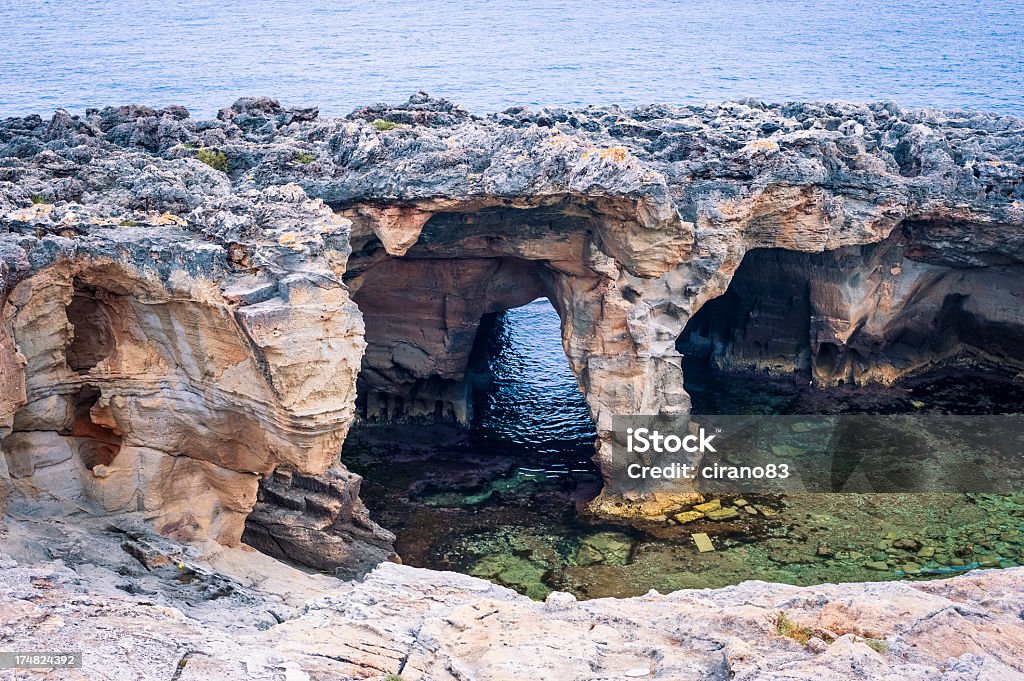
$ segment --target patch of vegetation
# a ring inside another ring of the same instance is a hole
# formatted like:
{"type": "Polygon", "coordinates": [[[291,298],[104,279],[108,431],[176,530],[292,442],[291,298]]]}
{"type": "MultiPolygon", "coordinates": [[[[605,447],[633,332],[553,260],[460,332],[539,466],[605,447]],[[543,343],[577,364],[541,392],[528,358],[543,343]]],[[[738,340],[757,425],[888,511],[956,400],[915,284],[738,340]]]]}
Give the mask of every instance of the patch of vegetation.
{"type": "Polygon", "coordinates": [[[876,639],[865,639],[863,642],[875,651],[883,655],[887,655],[889,651],[887,641],[876,639]]]}
{"type": "Polygon", "coordinates": [[[308,164],[313,162],[316,158],[314,155],[306,152],[300,152],[295,155],[295,161],[301,164],[308,164]]]}
{"type": "Polygon", "coordinates": [[[127,219],[122,219],[119,223],[120,226],[125,227],[135,227],[139,225],[134,219],[125,218],[127,219]]]}
{"type": "Polygon", "coordinates": [[[228,168],[228,159],[224,152],[206,148],[199,148],[197,155],[198,160],[209,166],[215,170],[226,173],[228,168]]]}
{"type": "Polygon", "coordinates": [[[856,641],[863,643],[881,655],[888,655],[889,651],[888,643],[881,634],[870,632],[851,626],[839,626],[837,631],[829,631],[815,630],[809,627],[799,625],[784,612],[779,611],[775,621],[776,632],[805,646],[811,638],[816,636],[821,639],[827,644],[832,644],[840,635],[853,634],[856,641]]]}
{"type": "Polygon", "coordinates": [[[196,149],[196,144],[197,143],[189,141],[191,142],[185,142],[182,146],[186,149],[192,150],[196,149]]]}
{"type": "Polygon", "coordinates": [[[376,119],[370,123],[379,131],[383,132],[396,129],[402,127],[400,124],[385,120],[381,119],[376,119]]]}
{"type": "Polygon", "coordinates": [[[385,677],[385,681],[403,681],[402,676],[397,674],[389,674],[385,677]]]}
{"type": "Polygon", "coordinates": [[[52,201],[42,194],[33,194],[30,198],[33,205],[47,205],[52,203],[52,201]]]}
{"type": "Polygon", "coordinates": [[[806,644],[814,634],[811,628],[799,625],[790,618],[785,613],[780,611],[777,616],[775,624],[776,632],[801,644],[806,644]]]}

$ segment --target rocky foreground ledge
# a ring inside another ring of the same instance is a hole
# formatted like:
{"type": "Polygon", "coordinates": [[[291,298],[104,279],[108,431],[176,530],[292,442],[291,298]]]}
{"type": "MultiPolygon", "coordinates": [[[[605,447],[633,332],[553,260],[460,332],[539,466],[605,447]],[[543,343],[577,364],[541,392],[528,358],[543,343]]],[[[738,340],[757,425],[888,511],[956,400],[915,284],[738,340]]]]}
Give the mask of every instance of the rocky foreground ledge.
{"type": "Polygon", "coordinates": [[[979,572],[942,581],[828,585],[803,588],[749,581],[730,588],[579,602],[558,591],[539,603],[480,579],[384,563],[360,581],[341,585],[331,578],[301,573],[253,550],[216,548],[204,555],[136,527],[10,521],[1,535],[6,552],[0,551],[0,648],[7,650],[55,649],[84,652],[84,669],[23,675],[16,678],[330,681],[401,678],[405,681],[515,681],[548,679],[619,681],[631,679],[751,681],[768,679],[791,680],[1007,681],[1024,678],[1024,568],[979,572]],[[42,543],[49,547],[49,556],[32,555],[42,543]]]}

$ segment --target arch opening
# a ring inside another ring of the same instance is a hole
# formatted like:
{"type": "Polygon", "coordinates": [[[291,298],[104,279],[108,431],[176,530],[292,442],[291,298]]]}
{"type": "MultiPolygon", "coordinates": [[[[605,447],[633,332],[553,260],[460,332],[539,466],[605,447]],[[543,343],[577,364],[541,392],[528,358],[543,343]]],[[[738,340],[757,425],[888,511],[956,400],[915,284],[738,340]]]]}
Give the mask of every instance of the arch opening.
{"type": "Polygon", "coordinates": [[[591,445],[595,437],[594,426],[585,401],[563,351],[558,314],[547,298],[539,298],[521,307],[488,316],[481,325],[471,365],[474,415],[470,430],[480,436],[505,440],[526,446],[574,447],[591,445]]]}
{"type": "Polygon", "coordinates": [[[98,388],[84,385],[73,398],[73,419],[71,434],[78,443],[77,451],[84,465],[89,472],[96,474],[98,465],[107,466],[112,464],[120,452],[122,441],[122,434],[114,423],[112,415],[101,404],[101,394],[98,388]]]}
{"type": "Polygon", "coordinates": [[[357,384],[357,410],[366,423],[470,426],[473,420],[473,396],[474,374],[473,357],[478,355],[497,314],[526,304],[546,294],[546,273],[542,264],[511,257],[458,259],[409,258],[388,257],[370,265],[350,284],[354,300],[363,314],[367,346],[357,384]]]}
{"type": "Polygon", "coordinates": [[[406,564],[435,569],[452,570],[488,578],[537,598],[556,588],[563,571],[575,564],[578,534],[595,532],[589,521],[577,512],[600,491],[602,477],[593,459],[594,426],[562,348],[559,316],[547,298],[538,298],[518,307],[483,316],[466,376],[473,404],[473,420],[465,427],[363,423],[352,430],[342,452],[347,466],[363,477],[361,494],[374,520],[396,534],[395,549],[406,564]]]}
{"type": "MultiPolygon", "coordinates": [[[[810,416],[828,414],[907,415],[987,415],[1024,413],[1024,388],[1021,299],[1024,294],[1024,264],[1013,262],[952,263],[940,250],[920,248],[910,226],[881,243],[814,254],[768,249],[748,251],[725,292],[693,312],[677,341],[693,413],[704,415],[786,415],[795,432],[809,432],[831,421],[810,416]]],[[[1024,561],[1024,551],[1014,545],[975,547],[965,539],[971,534],[992,536],[1017,513],[1014,498],[1006,495],[885,493],[866,492],[855,494],[719,495],[716,512],[734,516],[708,531],[716,540],[716,577],[726,573],[798,584],[873,580],[890,573],[902,578],[956,574],[980,565],[1010,567],[1024,561]],[[751,508],[755,531],[740,528],[751,508]]],[[[835,491],[850,491],[871,478],[870,461],[863,467],[864,454],[876,440],[871,426],[882,422],[867,419],[854,422],[868,427],[845,431],[850,440],[830,453],[797,438],[773,451],[776,462],[810,477],[819,475],[835,491]]],[[[937,450],[909,429],[905,446],[885,470],[902,484],[914,479],[923,482],[945,466],[956,470],[956,453],[937,450]]],[[[682,556],[669,566],[700,572],[705,566],[682,556]]],[[[680,513],[693,532],[702,520],[680,513]]],[[[874,478],[875,490],[885,490],[885,479],[874,478]]]]}
{"type": "MultiPolygon", "coordinates": [[[[520,561],[525,570],[495,580],[536,596],[551,589],[540,577],[555,564],[567,564],[566,556],[557,557],[567,524],[581,522],[575,508],[596,496],[602,483],[594,458],[594,424],[563,347],[561,312],[552,303],[561,269],[550,261],[533,260],[515,241],[577,219],[551,212],[500,208],[469,214],[438,214],[427,223],[417,244],[403,257],[388,256],[371,240],[351,259],[347,281],[365,320],[367,348],[358,382],[360,420],[347,437],[342,454],[346,466],[363,477],[361,494],[374,520],[397,535],[396,550],[406,564],[484,575],[490,562],[520,561]],[[524,551],[547,556],[547,561],[526,559],[524,551]]],[[[546,254],[572,247],[564,244],[548,249],[546,254]]],[[[565,254],[566,262],[579,253],[565,254]]]]}
{"type": "Polygon", "coordinates": [[[95,475],[99,473],[97,466],[110,466],[121,450],[122,435],[108,406],[102,397],[101,390],[97,384],[88,380],[89,375],[102,361],[116,354],[116,339],[113,325],[117,315],[114,306],[115,295],[97,286],[87,284],[77,277],[72,281],[72,297],[65,309],[68,321],[72,328],[72,338],[65,351],[65,361],[69,369],[83,377],[83,383],[77,393],[70,397],[72,416],[71,435],[76,441],[78,454],[87,470],[95,475]]]}
{"type": "MultiPolygon", "coordinates": [[[[954,264],[914,259],[917,250],[903,233],[878,244],[816,253],[801,253],[777,249],[756,249],[747,253],[724,294],[703,304],[689,319],[676,344],[684,357],[684,380],[697,413],[746,413],[749,409],[771,413],[813,413],[819,410],[911,410],[918,399],[877,400],[878,395],[919,394],[932,381],[958,373],[975,388],[1007,395],[1007,387],[1019,381],[1024,362],[1024,320],[1016,301],[1024,294],[1024,264],[1004,263],[994,267],[965,268],[954,264]],[[724,393],[745,396],[749,403],[715,397],[724,393]]],[[[962,403],[948,405],[952,409],[970,408],[962,403]]],[[[1017,409],[1012,398],[1006,409],[1017,409]]]]}

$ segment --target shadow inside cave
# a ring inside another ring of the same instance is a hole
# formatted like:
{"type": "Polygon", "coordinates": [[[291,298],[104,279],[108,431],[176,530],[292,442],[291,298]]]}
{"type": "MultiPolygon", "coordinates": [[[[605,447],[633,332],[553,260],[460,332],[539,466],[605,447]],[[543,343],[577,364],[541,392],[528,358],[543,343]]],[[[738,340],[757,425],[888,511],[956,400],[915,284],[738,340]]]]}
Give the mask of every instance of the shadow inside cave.
{"type": "Polygon", "coordinates": [[[693,414],[908,414],[926,412],[971,415],[1024,413],[1024,383],[1020,369],[1024,354],[1019,329],[1010,328],[1000,301],[1024,294],[1020,265],[993,271],[917,263],[904,257],[904,251],[886,243],[811,254],[778,249],[756,249],[747,253],[724,294],[705,303],[690,318],[676,342],[683,359],[685,388],[692,398],[693,414]]]}

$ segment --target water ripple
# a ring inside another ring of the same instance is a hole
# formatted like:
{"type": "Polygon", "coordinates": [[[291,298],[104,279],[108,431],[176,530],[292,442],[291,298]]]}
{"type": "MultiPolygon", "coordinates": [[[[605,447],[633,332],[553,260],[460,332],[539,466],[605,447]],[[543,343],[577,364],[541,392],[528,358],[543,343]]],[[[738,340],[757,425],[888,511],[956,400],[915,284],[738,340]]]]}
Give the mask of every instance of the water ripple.
{"type": "Polygon", "coordinates": [[[275,0],[204,2],[199,0],[51,0],[0,2],[0,115],[47,114],[57,105],[75,110],[117,103],[182,104],[207,117],[239,96],[269,94],[291,104],[317,104],[329,115],[344,115],[357,106],[379,101],[399,101],[419,89],[455,99],[478,113],[520,104],[575,106],[582,104],[699,103],[749,96],[775,101],[790,99],[894,99],[908,106],[961,106],[1019,114],[1024,112],[1024,30],[1018,0],[864,0],[857,2],[758,0],[647,0],[641,5],[604,0],[522,0],[516,3],[382,0],[344,3],[322,0],[286,4],[275,0]]]}
{"type": "Polygon", "coordinates": [[[525,445],[579,444],[592,442],[595,435],[592,421],[583,398],[562,349],[559,317],[547,299],[540,299],[520,308],[508,311],[499,319],[491,342],[489,362],[493,383],[485,398],[477,426],[482,433],[511,443],[525,445]]]}

